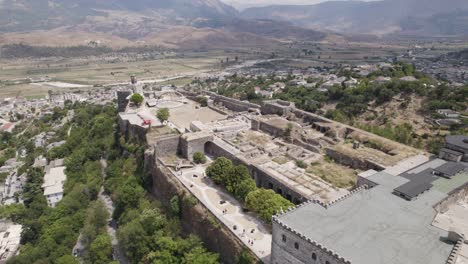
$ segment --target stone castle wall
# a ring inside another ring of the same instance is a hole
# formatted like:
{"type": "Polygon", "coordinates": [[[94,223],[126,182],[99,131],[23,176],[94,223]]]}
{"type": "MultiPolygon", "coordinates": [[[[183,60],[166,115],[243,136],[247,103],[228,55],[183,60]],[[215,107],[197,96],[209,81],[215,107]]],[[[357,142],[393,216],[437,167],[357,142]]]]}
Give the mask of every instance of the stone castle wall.
{"type": "Polygon", "coordinates": [[[119,126],[121,135],[123,135],[127,141],[131,141],[144,142],[146,143],[146,137],[147,129],[141,126],[129,124],[131,123],[127,120],[122,119],[119,115],[119,126]]]}
{"type": "Polygon", "coordinates": [[[182,156],[190,160],[192,160],[193,156],[194,153],[199,152],[204,153],[205,151],[205,145],[206,143],[214,140],[214,139],[213,135],[205,134],[200,134],[198,137],[190,136],[185,135],[181,137],[180,144],[180,148],[182,156]]]}
{"type": "Polygon", "coordinates": [[[182,230],[187,234],[194,234],[199,237],[207,249],[220,254],[220,262],[228,264],[235,264],[237,258],[244,249],[244,245],[236,236],[232,234],[229,228],[220,223],[212,213],[205,207],[201,203],[193,204],[186,202],[187,198],[195,199],[183,185],[157,158],[156,153],[159,151],[155,150],[149,150],[145,152],[145,166],[146,172],[151,174],[153,182],[152,193],[155,198],[163,204],[166,208],[170,208],[171,199],[177,195],[181,201],[181,207],[180,222],[182,226],[182,230]]]}
{"type": "Polygon", "coordinates": [[[272,228],[273,226],[272,243],[272,251],[271,264],[282,264],[286,263],[295,264],[303,264],[307,263],[314,264],[348,264],[352,263],[348,261],[334,252],[296,232],[290,228],[284,225],[274,218],[273,217],[272,228]]]}
{"type": "Polygon", "coordinates": [[[271,135],[275,137],[280,137],[284,134],[285,130],[285,129],[280,128],[270,124],[266,121],[260,121],[259,130],[271,135]]]}
{"type": "Polygon", "coordinates": [[[301,110],[297,109],[293,112],[297,118],[299,118],[303,119],[304,122],[309,123],[320,122],[333,123],[336,121],[333,121],[324,117],[308,112],[301,110]]]}
{"type": "Polygon", "coordinates": [[[180,136],[178,135],[174,135],[166,137],[158,139],[158,140],[155,144],[155,152],[156,156],[160,157],[173,155],[177,155],[180,151],[180,136]]]}
{"type": "Polygon", "coordinates": [[[282,195],[283,197],[296,204],[306,201],[306,198],[299,193],[295,191],[291,188],[282,183],[272,176],[269,173],[254,165],[249,166],[249,170],[255,181],[257,186],[260,188],[271,189],[277,193],[282,195]]]}
{"type": "Polygon", "coordinates": [[[131,95],[131,91],[118,91],[117,94],[117,104],[118,112],[124,112],[127,106],[129,101],[126,98],[131,95]]]}
{"type": "Polygon", "coordinates": [[[205,150],[206,154],[214,158],[215,159],[220,157],[224,157],[230,160],[236,165],[241,165],[248,166],[248,164],[243,160],[239,158],[233,153],[232,153],[225,149],[217,145],[216,143],[212,142],[207,142],[205,146],[205,150]]]}
{"type": "Polygon", "coordinates": [[[212,98],[216,104],[218,104],[222,105],[230,110],[237,112],[242,112],[249,111],[249,109],[260,109],[260,105],[238,100],[231,98],[219,95],[215,93],[209,92],[204,92],[212,98]]]}

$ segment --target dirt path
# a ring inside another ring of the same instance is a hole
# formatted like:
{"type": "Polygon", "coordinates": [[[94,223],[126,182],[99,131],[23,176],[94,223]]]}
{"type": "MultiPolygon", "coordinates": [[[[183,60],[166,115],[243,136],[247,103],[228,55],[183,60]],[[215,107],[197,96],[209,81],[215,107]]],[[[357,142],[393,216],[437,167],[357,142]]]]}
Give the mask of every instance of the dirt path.
{"type": "MultiPolygon", "coordinates": [[[[112,215],[115,209],[112,201],[109,195],[104,192],[104,188],[102,185],[99,194],[99,198],[104,204],[110,216],[108,220],[107,232],[111,238],[111,241],[113,249],[113,258],[117,261],[122,264],[127,264],[130,262],[126,258],[122,249],[120,248],[116,234],[117,230],[117,226],[116,222],[112,219],[112,215]]],[[[103,179],[104,181],[105,177],[105,170],[107,167],[107,162],[105,159],[101,159],[101,171],[103,179]]]]}

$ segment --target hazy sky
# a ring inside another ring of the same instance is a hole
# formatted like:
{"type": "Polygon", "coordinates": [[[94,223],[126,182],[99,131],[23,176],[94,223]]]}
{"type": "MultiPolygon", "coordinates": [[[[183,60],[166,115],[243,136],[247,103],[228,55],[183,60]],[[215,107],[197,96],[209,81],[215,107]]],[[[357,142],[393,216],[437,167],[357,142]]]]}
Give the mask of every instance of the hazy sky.
{"type": "MultiPolygon", "coordinates": [[[[255,6],[263,6],[275,4],[316,4],[321,2],[330,1],[328,0],[220,0],[235,7],[240,9],[255,6]]],[[[374,1],[372,0],[363,0],[366,1],[374,1]]]]}

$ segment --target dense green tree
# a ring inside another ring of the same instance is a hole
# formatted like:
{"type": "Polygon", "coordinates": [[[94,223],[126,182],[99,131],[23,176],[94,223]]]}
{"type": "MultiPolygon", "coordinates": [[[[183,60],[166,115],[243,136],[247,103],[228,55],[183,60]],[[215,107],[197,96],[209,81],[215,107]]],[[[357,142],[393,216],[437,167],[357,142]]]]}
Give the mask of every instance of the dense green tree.
{"type": "Polygon", "coordinates": [[[257,190],[249,193],[246,198],[246,206],[251,210],[257,213],[259,217],[268,223],[271,223],[271,217],[275,214],[282,210],[287,210],[288,208],[293,206],[293,204],[281,196],[277,194],[272,190],[261,189],[257,189],[257,190]]]}
{"type": "Polygon", "coordinates": [[[96,264],[108,264],[112,259],[112,245],[110,236],[106,234],[102,234],[98,236],[97,236],[95,240],[91,243],[89,251],[90,251],[91,263],[96,264]]]}
{"type": "Polygon", "coordinates": [[[182,262],[184,264],[214,264],[218,263],[218,255],[213,253],[207,252],[205,248],[200,247],[196,247],[184,255],[184,258],[182,262]]]}
{"type": "Polygon", "coordinates": [[[116,195],[117,197],[115,203],[115,209],[113,217],[114,219],[118,219],[125,209],[126,208],[138,207],[139,200],[144,197],[145,190],[139,185],[135,177],[130,177],[125,184],[118,189],[116,195]]]}
{"type": "Polygon", "coordinates": [[[245,166],[241,165],[240,165],[230,168],[226,173],[226,175],[223,183],[227,191],[231,193],[236,193],[236,190],[238,190],[240,183],[244,180],[250,178],[250,175],[248,170],[245,166]]]}
{"type": "Polygon", "coordinates": [[[157,118],[162,122],[166,121],[168,120],[170,116],[170,112],[168,108],[162,108],[157,111],[157,118]]]}
{"type": "Polygon", "coordinates": [[[195,152],[193,155],[193,161],[197,164],[205,164],[207,161],[207,159],[205,155],[201,152],[195,152]]]}
{"type": "Polygon", "coordinates": [[[235,189],[234,195],[242,202],[245,202],[245,199],[248,194],[253,191],[257,189],[256,184],[254,180],[250,178],[247,178],[243,180],[237,185],[236,191],[235,189]]]}
{"type": "Polygon", "coordinates": [[[231,170],[233,166],[232,161],[224,157],[221,157],[216,159],[214,163],[207,168],[206,172],[207,176],[211,178],[215,183],[219,185],[224,183],[227,176],[227,172],[231,170]]]}
{"type": "Polygon", "coordinates": [[[138,93],[134,93],[130,98],[130,102],[134,103],[135,105],[140,106],[144,99],[143,96],[138,93]]]}
{"type": "Polygon", "coordinates": [[[236,261],[237,264],[253,264],[255,263],[255,259],[252,255],[248,250],[244,249],[238,257],[236,261]]]}

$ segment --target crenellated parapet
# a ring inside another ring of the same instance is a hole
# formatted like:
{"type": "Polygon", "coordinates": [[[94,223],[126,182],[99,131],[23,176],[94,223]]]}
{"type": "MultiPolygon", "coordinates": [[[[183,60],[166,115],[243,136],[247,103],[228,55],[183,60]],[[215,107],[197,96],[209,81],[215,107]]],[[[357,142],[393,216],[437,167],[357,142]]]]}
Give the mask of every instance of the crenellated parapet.
{"type": "Polygon", "coordinates": [[[341,201],[345,200],[356,194],[369,188],[367,184],[364,184],[359,187],[355,189],[354,189],[345,195],[335,200],[326,203],[322,201],[314,199],[304,202],[296,206],[292,207],[289,208],[284,211],[283,210],[279,212],[275,215],[274,214],[273,219],[277,219],[280,217],[295,211],[310,204],[317,204],[327,209],[341,201]]]}
{"type": "Polygon", "coordinates": [[[453,248],[446,263],[447,264],[455,264],[456,262],[462,247],[465,240],[465,236],[463,235],[462,234],[460,238],[457,242],[453,248]]]}
{"type": "Polygon", "coordinates": [[[319,205],[325,209],[327,209],[336,204],[347,199],[360,192],[365,190],[369,187],[365,184],[364,184],[345,195],[333,201],[327,203],[317,200],[309,200],[295,207],[291,207],[285,210],[282,210],[272,217],[273,227],[273,246],[278,250],[277,252],[273,251],[273,258],[276,260],[292,260],[292,263],[296,263],[303,262],[308,263],[308,259],[313,258],[310,252],[314,252],[314,258],[323,260],[318,263],[347,264],[351,264],[351,261],[342,256],[338,253],[318,242],[312,239],[302,232],[293,228],[281,220],[282,217],[292,213],[293,212],[307,206],[319,205]],[[283,235],[290,237],[282,241],[281,235],[283,235]],[[291,242],[286,242],[292,239],[294,243],[297,243],[297,247],[291,242]],[[307,247],[302,251],[297,248],[307,247]],[[302,247],[298,245],[302,243],[302,247]]]}
{"type": "MultiPolygon", "coordinates": [[[[322,254],[327,255],[327,259],[332,258],[336,264],[351,264],[351,261],[347,260],[347,259],[331,249],[325,246],[317,241],[313,240],[310,238],[306,237],[306,235],[294,229],[280,221],[277,216],[273,216],[272,221],[278,225],[279,225],[281,229],[288,232],[292,234],[301,240],[306,242],[322,254]]],[[[306,205],[311,202],[306,202],[295,208],[288,209],[285,213],[287,213],[291,211],[306,205]]]]}

